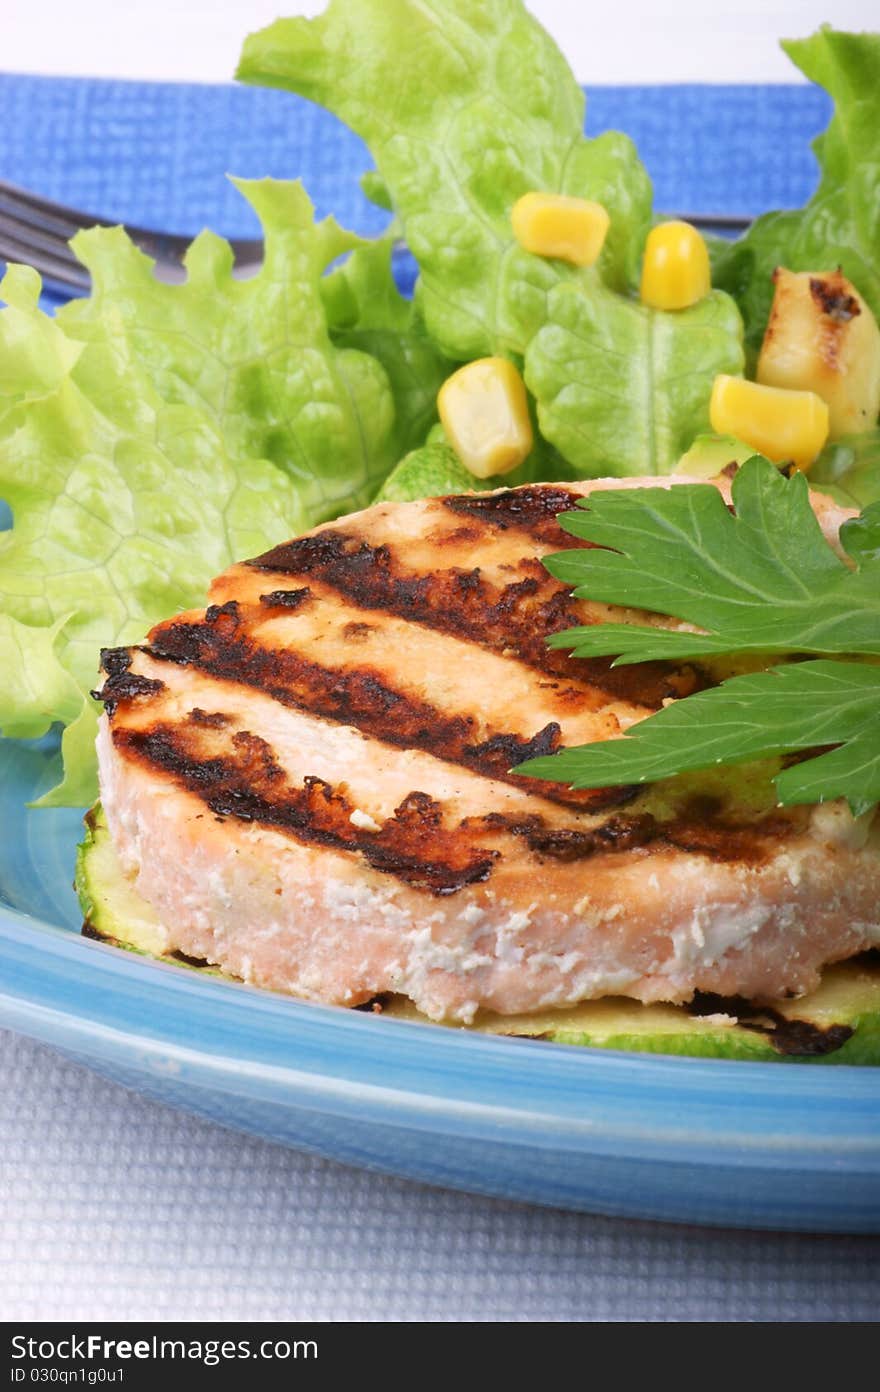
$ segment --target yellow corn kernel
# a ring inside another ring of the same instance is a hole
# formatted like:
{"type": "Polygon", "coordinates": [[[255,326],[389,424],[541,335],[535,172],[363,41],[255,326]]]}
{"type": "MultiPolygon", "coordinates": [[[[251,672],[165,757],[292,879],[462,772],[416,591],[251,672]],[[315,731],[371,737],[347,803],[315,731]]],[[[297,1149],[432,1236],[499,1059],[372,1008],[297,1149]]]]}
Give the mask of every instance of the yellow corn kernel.
{"type": "Polygon", "coordinates": [[[710,418],[713,430],[720,434],[733,434],[775,463],[793,462],[799,469],[806,471],[826,442],[829,431],[829,412],[827,404],[814,392],[770,387],[721,373],[715,378],[710,403],[710,418]]]}
{"type": "Polygon", "coordinates": [[[525,250],[544,257],[559,259],[581,266],[593,265],[600,255],[610,224],[610,217],[604,206],[596,202],[576,197],[535,192],[531,192],[518,199],[510,213],[515,238],[525,250]]]}
{"type": "Polygon", "coordinates": [[[656,225],[647,236],[641,279],[641,301],[649,306],[661,310],[679,310],[694,305],[711,291],[711,272],[707,245],[700,233],[691,225],[682,221],[674,220],[656,225]]]}
{"type": "Polygon", "coordinates": [[[491,357],[473,361],[459,369],[445,381],[438,394],[438,410],[447,438],[464,466],[475,476],[482,479],[510,472],[523,462],[531,451],[533,438],[524,383],[515,366],[504,358],[491,357]]]}

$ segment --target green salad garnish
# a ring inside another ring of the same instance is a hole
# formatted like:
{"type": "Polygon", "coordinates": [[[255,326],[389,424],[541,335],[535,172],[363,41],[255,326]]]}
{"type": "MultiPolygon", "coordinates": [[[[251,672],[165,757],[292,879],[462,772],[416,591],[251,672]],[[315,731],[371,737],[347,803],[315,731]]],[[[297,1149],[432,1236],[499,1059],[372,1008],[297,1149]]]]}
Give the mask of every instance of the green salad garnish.
{"type": "Polygon", "coordinates": [[[836,745],[783,771],[774,781],[781,804],[814,803],[845,796],[858,816],[880,800],[880,665],[843,659],[852,656],[880,657],[880,503],[840,528],[845,560],[826,543],[813,513],[803,474],[787,479],[763,458],[745,462],[732,484],[733,516],[713,484],[597,493],[561,519],[564,528],[593,547],[566,551],[545,560],[550,573],[574,586],[575,595],[655,611],[698,626],[706,632],[603,623],[558,633],[550,642],[582,658],[616,654],[618,662],[756,654],[799,658],[758,672],[734,676],[712,688],[675,702],[632,727],[622,738],[569,749],[519,766],[518,772],[583,788],[651,782],[691,770],[836,745]],[[841,660],[799,660],[805,655],[841,655],[841,660]]]}

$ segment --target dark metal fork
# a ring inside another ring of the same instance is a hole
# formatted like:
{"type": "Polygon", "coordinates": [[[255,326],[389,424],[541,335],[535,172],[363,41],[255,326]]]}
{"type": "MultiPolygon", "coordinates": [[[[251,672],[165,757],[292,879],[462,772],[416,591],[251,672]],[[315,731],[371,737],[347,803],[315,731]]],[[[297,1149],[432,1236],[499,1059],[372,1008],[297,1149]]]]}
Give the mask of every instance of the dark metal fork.
{"type": "MultiPolygon", "coordinates": [[[[69,246],[70,239],[82,228],[117,225],[109,220],[56,203],[7,182],[0,181],[0,261],[24,262],[39,271],[50,287],[57,287],[65,293],[87,293],[90,286],[89,272],[77,260],[69,246]]],[[[124,223],[129,238],[155,261],[155,273],[158,279],[171,283],[184,281],[183,257],[192,238],[124,223]]],[[[730,233],[744,230],[752,220],[748,217],[724,214],[687,214],[674,214],[704,230],[730,233]]],[[[263,259],[263,244],[260,239],[231,239],[230,244],[234,254],[236,271],[244,276],[258,269],[263,259]]]]}
{"type": "MultiPolygon", "coordinates": [[[[70,250],[69,241],[80,230],[94,226],[118,225],[109,220],[56,203],[0,180],[0,260],[22,262],[35,268],[47,281],[68,291],[87,293],[90,287],[90,275],[70,250]]],[[[182,262],[192,237],[124,224],[126,231],[134,243],[155,260],[155,274],[161,281],[180,282],[186,277],[182,262]]],[[[258,239],[229,239],[234,253],[236,269],[243,274],[257,269],[263,261],[263,242],[258,239]]]]}

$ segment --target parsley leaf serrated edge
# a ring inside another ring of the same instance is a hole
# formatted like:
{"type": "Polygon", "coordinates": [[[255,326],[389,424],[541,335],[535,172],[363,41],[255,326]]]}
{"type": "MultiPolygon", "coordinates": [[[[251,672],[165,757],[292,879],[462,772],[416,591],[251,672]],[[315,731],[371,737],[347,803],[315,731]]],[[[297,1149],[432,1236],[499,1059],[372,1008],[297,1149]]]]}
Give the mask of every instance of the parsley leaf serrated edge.
{"type": "Polygon", "coordinates": [[[846,798],[854,815],[860,815],[880,800],[880,666],[864,663],[819,660],[777,666],[765,672],[731,678],[721,685],[675,702],[632,727],[623,737],[569,749],[518,765],[517,774],[568,784],[575,789],[657,781],[683,772],[832,745],[839,747],[783,771],[774,781],[781,806],[846,798]]]}
{"type": "Polygon", "coordinates": [[[856,567],[849,566],[828,544],[814,515],[804,475],[787,479],[765,459],[755,457],[744,464],[732,486],[733,514],[712,484],[676,485],[670,488],[595,491],[575,511],[561,515],[561,526],[592,546],[550,555],[543,562],[554,577],[573,587],[575,597],[647,609],[699,627],[700,633],[632,624],[603,624],[566,630],[553,636],[551,646],[571,649],[575,657],[615,655],[620,663],[746,652],[880,655],[880,505],[875,505],[841,529],[841,539],[856,567]]]}

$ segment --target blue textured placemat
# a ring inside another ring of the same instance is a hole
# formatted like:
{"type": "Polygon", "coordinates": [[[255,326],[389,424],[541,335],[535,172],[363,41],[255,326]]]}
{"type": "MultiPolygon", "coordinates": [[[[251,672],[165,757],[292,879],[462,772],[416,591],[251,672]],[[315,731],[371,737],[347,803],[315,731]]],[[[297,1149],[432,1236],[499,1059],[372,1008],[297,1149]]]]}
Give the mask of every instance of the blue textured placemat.
{"type": "MultiPolygon", "coordinates": [[[[226,235],[246,235],[255,229],[251,213],[223,176],[228,171],[244,176],[302,176],[320,215],[333,211],[342,222],[360,231],[378,231],[386,217],[360,195],[356,178],[372,163],[362,143],[325,111],[283,92],[231,86],[189,85],[0,75],[0,177],[107,217],[188,232],[209,224],[226,235]]],[[[809,86],[685,86],[592,88],[588,98],[587,132],[618,128],[632,135],[654,181],[658,209],[756,214],[769,207],[801,205],[815,186],[816,168],[808,142],[828,121],[830,104],[823,91],[809,86]]]]}

